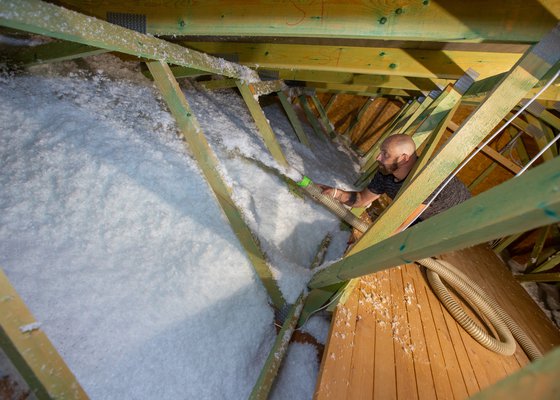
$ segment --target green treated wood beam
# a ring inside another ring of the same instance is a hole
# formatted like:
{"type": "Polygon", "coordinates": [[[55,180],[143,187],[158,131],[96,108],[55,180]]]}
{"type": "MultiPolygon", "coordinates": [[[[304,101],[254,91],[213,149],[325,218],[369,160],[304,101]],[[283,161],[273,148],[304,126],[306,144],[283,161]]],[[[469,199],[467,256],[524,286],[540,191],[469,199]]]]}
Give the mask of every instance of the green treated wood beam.
{"type": "Polygon", "coordinates": [[[412,137],[418,149],[427,138],[440,124],[460,100],[465,91],[472,85],[477,76],[476,72],[469,70],[461,79],[456,82],[449,92],[432,110],[430,114],[414,131],[412,137]]]}
{"type": "Polygon", "coordinates": [[[325,106],[325,110],[328,114],[328,112],[332,107],[333,105],[336,101],[339,96],[339,94],[333,94],[325,106]]]}
{"type": "Polygon", "coordinates": [[[335,132],[332,124],[328,118],[327,114],[322,105],[315,94],[311,96],[310,96],[319,114],[320,119],[322,122],[327,132],[331,139],[337,136],[335,132]]]}
{"type": "Polygon", "coordinates": [[[161,61],[147,62],[148,67],[154,77],[155,82],[177,122],[179,128],[186,145],[192,153],[230,224],[234,233],[238,238],[270,298],[273,305],[278,309],[282,309],[286,303],[267,263],[266,257],[259,245],[258,241],[244,221],[241,213],[231,198],[231,190],[223,180],[219,173],[219,161],[203,135],[202,130],[177,82],[167,64],[161,61]]]}
{"type": "MultiPolygon", "coordinates": [[[[196,77],[200,76],[211,75],[211,73],[193,68],[184,67],[180,66],[170,66],[170,70],[171,70],[176,79],[192,77],[196,77]]],[[[148,69],[141,72],[148,78],[151,79],[154,79],[148,69]]]]}
{"type": "Polygon", "coordinates": [[[284,3],[280,6],[274,2],[264,1],[217,0],[201,2],[140,2],[133,0],[122,0],[118,2],[101,2],[93,0],[58,0],[64,5],[75,7],[103,19],[108,12],[132,13],[146,15],[146,32],[156,35],[231,36],[257,36],[313,38],[387,39],[447,42],[496,42],[535,43],[553,27],[560,18],[560,7],[556,1],[541,0],[527,4],[512,0],[505,0],[497,4],[481,0],[474,0],[467,3],[457,0],[447,0],[443,2],[405,0],[395,3],[380,0],[368,1],[364,0],[284,3]]]}
{"type": "Polygon", "coordinates": [[[515,241],[522,236],[524,232],[520,232],[512,235],[510,235],[501,239],[498,244],[494,247],[494,252],[498,254],[499,254],[515,241]]]}
{"type": "Polygon", "coordinates": [[[210,91],[214,90],[218,90],[230,88],[237,88],[237,81],[234,79],[212,79],[209,80],[198,82],[198,85],[202,88],[210,91]]]}
{"type": "Polygon", "coordinates": [[[501,399],[518,400],[535,399],[550,400],[557,399],[560,392],[560,381],[558,378],[558,372],[560,369],[560,348],[556,348],[547,354],[541,359],[529,364],[517,372],[510,375],[506,378],[488,387],[470,398],[472,400],[492,400],[501,399]]]}
{"type": "MultiPolygon", "coordinates": [[[[424,143],[425,145],[420,155],[413,168],[408,175],[402,187],[404,191],[408,184],[428,163],[437,148],[438,144],[451,121],[451,119],[460,105],[458,100],[453,107],[439,123],[428,136],[424,143]]],[[[416,148],[420,150],[420,146],[416,148]]]]}
{"type": "Polygon", "coordinates": [[[147,59],[164,61],[169,64],[173,64],[214,73],[251,82],[255,82],[260,80],[257,74],[249,68],[196,51],[187,49],[181,46],[100,20],[51,4],[37,0],[2,0],[0,4],[0,26],[21,30],[111,51],[115,51],[147,59]]]}
{"type": "Polygon", "coordinates": [[[354,74],[347,72],[338,72],[315,70],[278,70],[278,74],[281,79],[310,82],[321,83],[339,84],[364,86],[374,88],[380,88],[399,89],[417,91],[426,91],[437,90],[455,82],[455,80],[443,79],[418,78],[402,76],[388,75],[381,76],[377,75],[354,74]]]}
{"type": "Polygon", "coordinates": [[[298,70],[315,70],[364,74],[444,79],[459,79],[469,68],[476,67],[481,79],[508,71],[519,60],[521,53],[501,53],[474,51],[409,49],[381,47],[315,46],[288,44],[221,42],[179,42],[190,48],[206,53],[230,57],[243,65],[255,68],[287,70],[296,66],[298,70]]]}
{"type": "Polygon", "coordinates": [[[310,148],[310,143],[308,138],[299,119],[287,97],[283,92],[278,92],[277,94],[280,101],[296,135],[300,142],[306,146],[310,148]]]}
{"type": "Polygon", "coordinates": [[[532,273],[539,273],[543,271],[547,271],[550,270],[560,264],[560,253],[557,253],[557,254],[546,261],[533,270],[532,273]]]}
{"type": "MultiPolygon", "coordinates": [[[[560,282],[560,273],[538,273],[536,274],[532,274],[514,275],[515,279],[520,282],[560,282]]],[[[559,261],[560,264],[560,260],[559,261]]]]}
{"type": "Polygon", "coordinates": [[[60,41],[40,45],[31,47],[26,47],[22,49],[10,58],[15,62],[24,66],[30,66],[47,63],[66,61],[105,53],[110,51],[78,43],[60,41]]]}
{"type": "Polygon", "coordinates": [[[526,53],[508,74],[462,124],[457,131],[440,149],[433,159],[426,167],[410,184],[408,190],[400,194],[353,247],[351,252],[358,252],[392,235],[395,231],[416,208],[420,205],[487,136],[492,129],[516,106],[526,93],[546,74],[550,71],[557,71],[560,66],[560,23],[545,38],[526,53]]]}
{"type": "Polygon", "coordinates": [[[551,231],[551,225],[549,225],[539,229],[535,244],[531,252],[530,258],[527,267],[529,270],[536,266],[538,260],[544,248],[545,242],[551,231]]]}
{"type": "Polygon", "coordinates": [[[363,116],[367,111],[373,104],[374,97],[370,98],[368,98],[360,108],[358,112],[349,125],[346,132],[344,134],[345,137],[350,138],[352,137],[354,133],[354,128],[355,130],[359,122],[363,117],[363,116]]]}
{"type": "Polygon", "coordinates": [[[277,92],[288,89],[286,85],[282,80],[275,80],[273,81],[264,81],[252,83],[250,86],[254,96],[260,97],[261,96],[277,92]]]}
{"type": "Polygon", "coordinates": [[[332,84],[317,83],[311,82],[306,82],[305,87],[312,88],[318,92],[334,93],[341,94],[351,94],[361,96],[373,97],[388,96],[398,96],[408,98],[423,94],[421,92],[387,88],[380,88],[358,85],[332,84]]]}
{"type": "Polygon", "coordinates": [[[302,312],[304,303],[308,294],[302,294],[291,307],[287,317],[270,351],[267,359],[249,397],[249,400],[267,400],[271,389],[279,370],[288,348],[290,340],[294,332],[302,312]]]}
{"type": "Polygon", "coordinates": [[[298,96],[299,102],[304,111],[306,117],[317,137],[325,137],[322,129],[317,118],[312,111],[309,106],[306,95],[302,94],[302,95],[298,96]]]}
{"type": "Polygon", "coordinates": [[[518,177],[493,188],[461,204],[416,225],[394,236],[379,241],[374,245],[356,251],[354,247],[349,256],[314,275],[308,287],[314,288],[337,284],[353,278],[377,272],[395,266],[478,244],[519,232],[560,221],[560,159],[555,159],[539,166],[518,177]]]}
{"type": "Polygon", "coordinates": [[[253,118],[267,148],[275,160],[283,167],[287,167],[288,163],[277,140],[273,131],[258,101],[256,90],[252,88],[252,85],[237,81],[237,86],[253,118]]]}
{"type": "Polygon", "coordinates": [[[0,347],[29,386],[31,393],[39,399],[88,399],[88,396],[42,329],[15,289],[10,283],[4,272],[0,267],[0,347]]]}

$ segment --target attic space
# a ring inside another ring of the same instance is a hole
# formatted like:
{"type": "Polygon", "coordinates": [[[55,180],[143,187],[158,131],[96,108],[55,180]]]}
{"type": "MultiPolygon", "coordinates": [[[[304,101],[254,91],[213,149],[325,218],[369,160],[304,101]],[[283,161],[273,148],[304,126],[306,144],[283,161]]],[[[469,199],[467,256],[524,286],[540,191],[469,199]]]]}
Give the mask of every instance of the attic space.
{"type": "Polygon", "coordinates": [[[0,0],[0,398],[5,399],[423,399],[553,399],[560,390],[560,77],[560,2],[555,0],[455,1],[423,0],[367,1],[80,1],[0,0]]]}

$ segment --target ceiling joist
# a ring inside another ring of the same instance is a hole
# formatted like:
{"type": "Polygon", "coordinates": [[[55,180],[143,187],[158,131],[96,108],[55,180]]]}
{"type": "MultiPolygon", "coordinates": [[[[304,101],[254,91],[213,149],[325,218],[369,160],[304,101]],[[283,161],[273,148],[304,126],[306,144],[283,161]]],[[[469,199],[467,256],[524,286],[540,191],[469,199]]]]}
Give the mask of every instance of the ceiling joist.
{"type": "Polygon", "coordinates": [[[543,0],[521,2],[517,0],[507,0],[496,2],[481,0],[464,1],[458,0],[435,1],[405,0],[390,2],[382,0],[338,0],[326,2],[293,1],[273,2],[269,1],[215,0],[199,2],[173,2],[126,0],[118,1],[72,0],[60,0],[59,4],[105,19],[108,13],[132,13],[145,17],[145,32],[156,35],[258,36],[279,37],[372,39],[453,42],[487,42],[536,43],[560,20],[560,5],[559,1],[543,0]],[[509,11],[513,8],[519,11],[514,13],[509,11]]]}

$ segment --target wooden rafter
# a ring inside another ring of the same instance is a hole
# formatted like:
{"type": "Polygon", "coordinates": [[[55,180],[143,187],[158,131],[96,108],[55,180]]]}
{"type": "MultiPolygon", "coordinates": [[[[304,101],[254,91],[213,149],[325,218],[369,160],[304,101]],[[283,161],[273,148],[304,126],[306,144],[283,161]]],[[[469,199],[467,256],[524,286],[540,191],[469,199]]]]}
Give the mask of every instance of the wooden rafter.
{"type": "Polygon", "coordinates": [[[0,268],[0,347],[25,380],[34,395],[39,399],[56,399],[60,398],[77,399],[88,399],[87,395],[75,377],[50,341],[2,270],[0,268]]]}
{"type": "Polygon", "coordinates": [[[375,47],[321,46],[212,42],[180,42],[188,47],[208,54],[227,55],[245,66],[269,69],[293,69],[294,64],[298,66],[298,70],[316,70],[362,74],[387,75],[427,78],[450,79],[459,79],[467,69],[475,66],[482,78],[489,77],[501,72],[506,72],[519,60],[521,53],[499,53],[451,50],[430,50],[375,47]]]}
{"type": "Polygon", "coordinates": [[[158,60],[147,63],[158,87],[176,120],[185,141],[195,158],[215,195],[218,202],[229,221],[235,234],[241,243],[268,293],[272,303],[277,309],[282,309],[286,303],[267,264],[266,258],[253,234],[244,221],[239,210],[231,198],[230,190],[218,172],[218,160],[203,135],[199,123],[193,114],[185,97],[167,64],[158,60]]]}
{"type": "Polygon", "coordinates": [[[77,8],[103,19],[107,12],[134,13],[146,15],[146,29],[148,33],[159,35],[252,36],[380,39],[415,40],[445,42],[502,42],[535,43],[560,20],[560,7],[557,2],[544,0],[526,4],[522,11],[517,13],[508,12],[513,7],[519,7],[520,3],[514,0],[492,3],[482,0],[474,0],[467,3],[459,0],[448,0],[444,2],[404,0],[397,3],[383,1],[343,0],[324,2],[308,2],[286,3],[279,7],[276,3],[267,1],[217,0],[201,2],[155,2],[128,0],[116,2],[102,2],[91,0],[58,0],[62,4],[77,8]],[[524,29],[511,29],[519,25],[524,29]],[[482,9],[485,17],[481,18],[482,9]]]}
{"type": "Polygon", "coordinates": [[[153,60],[161,60],[167,63],[197,69],[251,82],[255,82],[260,80],[255,72],[245,67],[223,60],[171,43],[100,20],[51,4],[38,0],[3,0],[0,4],[0,25],[60,39],[83,44],[102,49],[119,52],[153,60]]]}
{"type": "Polygon", "coordinates": [[[59,41],[26,48],[14,55],[11,59],[16,62],[26,66],[70,60],[80,58],[106,53],[108,50],[94,47],[78,43],[59,41]]]}
{"type": "Polygon", "coordinates": [[[239,90],[252,116],[267,148],[277,162],[283,167],[287,167],[288,163],[286,159],[271,127],[258,101],[258,97],[257,90],[250,84],[243,83],[239,81],[235,81],[239,90]]]}
{"type": "Polygon", "coordinates": [[[352,251],[349,256],[316,274],[308,286],[313,288],[336,284],[341,282],[415,260],[440,254],[548,224],[557,221],[560,215],[560,193],[555,189],[560,183],[560,177],[557,172],[560,168],[560,159],[555,159],[537,167],[516,179],[508,181],[457,206],[433,217],[394,236],[358,251],[352,251]],[[520,192],[527,195],[518,196],[520,192]],[[502,201],[507,198],[507,202],[502,201]]]}
{"type": "Polygon", "coordinates": [[[410,185],[409,190],[401,194],[364,235],[352,249],[352,253],[359,251],[390,236],[400,225],[443,181],[474,149],[505,116],[541,78],[551,70],[557,71],[560,66],[560,23],[538,44],[531,48],[472,114],[464,121],[457,131],[438,152],[430,163],[424,170],[410,185]]]}

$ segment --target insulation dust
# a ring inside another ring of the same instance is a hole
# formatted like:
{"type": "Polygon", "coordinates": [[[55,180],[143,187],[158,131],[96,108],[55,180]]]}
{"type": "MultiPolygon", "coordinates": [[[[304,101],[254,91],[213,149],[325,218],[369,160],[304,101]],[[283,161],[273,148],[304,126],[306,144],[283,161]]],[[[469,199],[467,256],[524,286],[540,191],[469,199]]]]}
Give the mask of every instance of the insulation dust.
{"type": "MultiPolygon", "coordinates": [[[[178,127],[153,83],[141,74],[139,63],[124,62],[109,54],[35,67],[20,73],[4,73],[0,78],[0,165],[3,172],[0,178],[0,265],[91,399],[248,398],[275,338],[274,315],[266,293],[249,260],[217,202],[191,152],[178,136],[178,127]]],[[[272,165],[271,158],[241,97],[233,89],[207,93],[185,84],[184,93],[218,162],[216,169],[232,190],[232,198],[260,243],[286,300],[293,303],[312,274],[310,267],[323,237],[329,233],[334,237],[325,262],[340,258],[349,234],[340,230],[340,222],[314,201],[293,195],[282,178],[234,153],[272,165]]],[[[304,126],[313,148],[300,144],[279,103],[263,109],[293,170],[302,172],[318,183],[353,182],[357,176],[356,159],[314,134],[309,126],[304,126]]],[[[312,345],[291,345],[272,399],[312,398],[318,370],[316,351],[312,345]]],[[[314,318],[306,328],[326,341],[328,322],[314,318]]]]}

